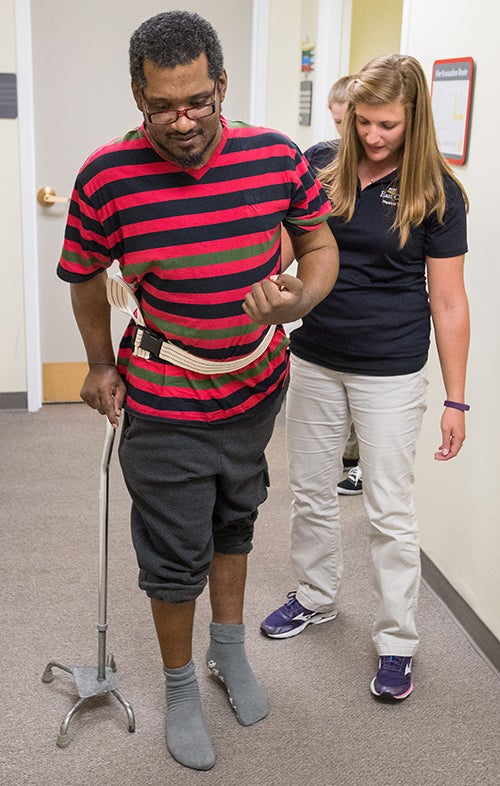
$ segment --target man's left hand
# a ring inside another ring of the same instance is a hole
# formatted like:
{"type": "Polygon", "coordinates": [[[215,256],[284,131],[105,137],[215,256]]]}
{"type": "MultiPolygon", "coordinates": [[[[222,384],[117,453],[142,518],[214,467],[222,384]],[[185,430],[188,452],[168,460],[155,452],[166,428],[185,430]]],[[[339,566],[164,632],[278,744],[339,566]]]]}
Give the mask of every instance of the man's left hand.
{"type": "Polygon", "coordinates": [[[309,302],[305,295],[303,283],[297,277],[287,274],[281,274],[264,280],[253,285],[251,292],[247,293],[243,302],[243,309],[253,322],[257,324],[281,324],[295,321],[305,315],[315,305],[309,302]]]}

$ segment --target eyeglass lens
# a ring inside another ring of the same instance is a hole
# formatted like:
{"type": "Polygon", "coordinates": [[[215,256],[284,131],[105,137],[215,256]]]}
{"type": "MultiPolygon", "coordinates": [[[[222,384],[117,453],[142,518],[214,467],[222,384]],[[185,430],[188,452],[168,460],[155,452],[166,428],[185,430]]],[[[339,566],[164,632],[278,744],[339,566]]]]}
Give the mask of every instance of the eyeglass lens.
{"type": "Polygon", "coordinates": [[[208,116],[215,112],[215,102],[198,107],[192,107],[185,110],[172,110],[155,113],[149,113],[149,119],[152,124],[170,124],[176,122],[179,116],[184,116],[191,120],[198,120],[208,116]]]}

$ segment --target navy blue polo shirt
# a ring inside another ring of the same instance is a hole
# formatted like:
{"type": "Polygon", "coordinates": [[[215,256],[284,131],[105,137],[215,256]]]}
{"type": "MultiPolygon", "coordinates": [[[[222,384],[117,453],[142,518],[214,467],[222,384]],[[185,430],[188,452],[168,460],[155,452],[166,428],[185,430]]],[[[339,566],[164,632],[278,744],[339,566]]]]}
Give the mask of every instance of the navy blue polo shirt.
{"type": "MultiPolygon", "coordinates": [[[[291,333],[291,352],[303,359],[339,371],[364,375],[388,376],[413,373],[422,368],[427,359],[430,340],[430,311],[426,281],[426,257],[445,258],[463,255],[467,250],[466,227],[466,210],[461,190],[452,178],[445,175],[446,208],[442,224],[433,213],[410,232],[409,239],[403,248],[399,249],[399,233],[391,230],[399,197],[396,171],[361,190],[358,182],[355,210],[351,221],[333,216],[327,220],[339,246],[340,262],[338,279],[331,293],[303,319],[303,325],[291,333]]],[[[331,161],[339,146],[334,143],[322,142],[305,152],[314,169],[319,169],[331,161]]]]}

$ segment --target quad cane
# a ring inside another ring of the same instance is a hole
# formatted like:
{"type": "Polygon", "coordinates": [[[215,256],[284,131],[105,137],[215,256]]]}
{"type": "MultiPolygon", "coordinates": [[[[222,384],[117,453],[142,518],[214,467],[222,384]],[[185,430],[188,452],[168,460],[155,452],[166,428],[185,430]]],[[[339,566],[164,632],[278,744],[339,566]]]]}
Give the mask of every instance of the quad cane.
{"type": "Polygon", "coordinates": [[[88,698],[109,693],[115,696],[125,709],[128,719],[128,732],[135,732],[135,721],[133,709],[117,688],[115,676],[116,666],[113,656],[106,656],[107,608],[108,519],[109,466],[115,434],[115,430],[106,418],[106,432],[100,470],[99,503],[99,559],[98,582],[98,658],[97,667],[69,667],[55,661],[50,661],[45,668],[42,678],[43,683],[50,683],[54,680],[53,667],[58,668],[73,675],[78,690],[79,698],[63,719],[56,742],[58,747],[63,748],[69,745],[68,727],[72,718],[88,698]]]}

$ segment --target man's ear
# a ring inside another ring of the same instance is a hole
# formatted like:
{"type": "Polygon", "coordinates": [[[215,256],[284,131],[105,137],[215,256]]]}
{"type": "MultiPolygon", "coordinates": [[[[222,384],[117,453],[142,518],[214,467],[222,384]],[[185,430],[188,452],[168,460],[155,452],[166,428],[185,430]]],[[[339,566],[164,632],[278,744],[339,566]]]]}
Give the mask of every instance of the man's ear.
{"type": "Polygon", "coordinates": [[[132,91],[134,98],[137,107],[142,114],[143,108],[144,98],[143,100],[142,92],[135,83],[132,82],[131,85],[132,91]]]}
{"type": "Polygon", "coordinates": [[[219,78],[218,83],[221,103],[224,101],[226,93],[227,87],[228,78],[227,77],[227,73],[225,69],[223,69],[219,78]]]}

